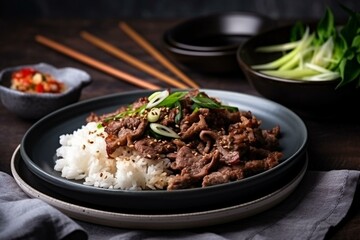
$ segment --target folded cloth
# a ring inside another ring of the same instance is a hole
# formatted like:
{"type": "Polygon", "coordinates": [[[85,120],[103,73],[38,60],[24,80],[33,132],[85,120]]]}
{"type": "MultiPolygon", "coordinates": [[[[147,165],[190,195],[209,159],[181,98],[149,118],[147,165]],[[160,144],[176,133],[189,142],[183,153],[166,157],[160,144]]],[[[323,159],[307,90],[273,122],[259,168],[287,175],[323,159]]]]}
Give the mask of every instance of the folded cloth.
{"type": "Polygon", "coordinates": [[[67,239],[76,239],[80,240],[89,238],[84,229],[74,221],[50,205],[39,199],[32,199],[27,196],[16,183],[14,179],[9,175],[3,172],[0,172],[0,239],[5,239],[9,240],[14,239],[67,239]]]}
{"type": "Polygon", "coordinates": [[[346,215],[351,205],[359,178],[360,171],[342,170],[325,172],[308,171],[297,189],[283,202],[267,211],[252,217],[226,224],[196,229],[165,231],[136,230],[107,227],[80,221],[74,221],[39,199],[30,199],[17,185],[15,181],[11,176],[0,172],[0,239],[74,239],[107,240],[140,239],[149,240],[174,239],[207,240],[244,239],[275,239],[279,240],[286,239],[324,239],[330,227],[336,226],[346,215]]]}
{"type": "Polygon", "coordinates": [[[324,239],[330,227],[335,226],[345,217],[351,205],[359,178],[360,171],[342,170],[335,170],[327,172],[308,171],[299,186],[290,196],[277,206],[265,212],[249,218],[226,224],[198,229],[175,231],[150,231],[132,230],[103,227],[83,222],[77,222],[89,233],[89,239],[109,239],[113,240],[120,239],[134,239],[155,240],[167,239],[212,240],[239,239],[275,239],[279,240],[286,239],[309,239],[324,239]]]}

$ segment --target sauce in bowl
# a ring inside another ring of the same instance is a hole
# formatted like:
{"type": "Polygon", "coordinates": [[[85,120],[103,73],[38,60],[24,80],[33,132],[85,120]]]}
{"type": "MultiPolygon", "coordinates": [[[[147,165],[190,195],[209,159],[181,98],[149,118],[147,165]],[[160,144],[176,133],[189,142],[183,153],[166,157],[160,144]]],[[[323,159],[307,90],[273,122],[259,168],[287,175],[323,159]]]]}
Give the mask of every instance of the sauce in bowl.
{"type": "Polygon", "coordinates": [[[65,89],[65,85],[57,80],[50,74],[41,72],[32,68],[23,68],[12,73],[11,82],[11,88],[20,91],[30,93],[62,93],[65,89]]]}

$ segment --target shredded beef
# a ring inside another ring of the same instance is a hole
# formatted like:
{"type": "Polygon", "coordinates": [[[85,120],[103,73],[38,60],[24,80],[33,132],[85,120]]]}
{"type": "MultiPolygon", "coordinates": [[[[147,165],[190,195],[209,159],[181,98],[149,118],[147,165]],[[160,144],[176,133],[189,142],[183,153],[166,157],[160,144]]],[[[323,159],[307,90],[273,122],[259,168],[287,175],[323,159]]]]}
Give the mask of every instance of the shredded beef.
{"type": "MultiPolygon", "coordinates": [[[[189,128],[186,128],[186,130],[181,132],[180,133],[181,138],[184,140],[194,139],[194,138],[198,136],[201,131],[206,129],[208,128],[207,124],[203,115],[199,115],[198,117],[198,121],[194,122],[192,122],[189,128]]],[[[188,124],[190,123],[185,123],[188,124]]]]}
{"type": "Polygon", "coordinates": [[[135,140],[140,139],[143,135],[146,129],[147,124],[147,120],[143,118],[135,117],[129,117],[127,118],[123,118],[118,121],[112,121],[106,125],[105,132],[109,134],[105,139],[107,146],[106,150],[108,154],[112,154],[120,146],[132,146],[134,141],[135,140]]]}
{"type": "Polygon", "coordinates": [[[137,151],[142,155],[146,157],[151,159],[155,159],[159,158],[163,154],[171,153],[177,150],[176,145],[173,143],[169,141],[164,141],[158,140],[154,138],[145,138],[138,141],[136,141],[134,146],[137,151]]]}
{"type": "Polygon", "coordinates": [[[121,107],[112,113],[101,115],[91,113],[87,120],[101,122],[108,135],[105,139],[109,156],[121,146],[127,146],[134,149],[143,157],[152,159],[167,158],[171,161],[169,169],[173,174],[168,183],[167,190],[172,190],[197,187],[205,187],[240,180],[244,178],[270,169],[278,165],[284,154],[280,151],[279,140],[281,134],[279,126],[275,126],[271,129],[261,129],[261,121],[255,117],[250,111],[232,111],[224,107],[209,108],[194,106],[193,98],[200,95],[217,104],[221,103],[217,100],[198,90],[188,91],[185,97],[181,99],[177,107],[161,107],[159,118],[157,122],[172,129],[178,134],[179,138],[170,138],[164,137],[160,139],[149,130],[149,123],[146,116],[147,110],[142,107],[150,101],[145,97],[139,99],[127,107],[121,107]],[[142,108],[142,111],[128,114],[128,110],[142,108]],[[123,118],[117,118],[118,114],[124,114],[123,118]],[[181,116],[180,120],[176,118],[181,116]]]}

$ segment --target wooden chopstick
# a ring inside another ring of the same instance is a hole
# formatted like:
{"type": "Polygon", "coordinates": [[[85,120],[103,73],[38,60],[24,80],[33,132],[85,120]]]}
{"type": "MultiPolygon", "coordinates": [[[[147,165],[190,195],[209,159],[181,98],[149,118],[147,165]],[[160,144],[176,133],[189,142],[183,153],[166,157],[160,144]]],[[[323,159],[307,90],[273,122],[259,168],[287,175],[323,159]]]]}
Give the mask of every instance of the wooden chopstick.
{"type": "Polygon", "coordinates": [[[36,35],[35,40],[40,43],[57,51],[73,58],[89,65],[104,72],[119,78],[133,84],[146,89],[157,90],[162,88],[154,84],[150,83],[126,73],[112,67],[102,62],[88,56],[66,46],[56,42],[48,38],[41,35],[36,35]]]}
{"type": "Polygon", "coordinates": [[[154,47],[145,39],[141,36],[127,24],[124,22],[120,22],[119,25],[120,29],[121,29],[138,44],[152,56],[157,60],[164,66],[166,67],[175,74],[186,83],[190,86],[195,88],[199,88],[199,85],[192,80],[188,77],[182,72],[173,64],[167,59],[154,47]]]}
{"type": "Polygon", "coordinates": [[[146,72],[175,87],[183,89],[189,88],[190,87],[186,85],[179,81],[172,78],[153,68],[149,65],[143,62],[128,54],[124,51],[89,33],[85,31],[80,32],[80,36],[89,42],[103,50],[117,57],[146,72]]]}

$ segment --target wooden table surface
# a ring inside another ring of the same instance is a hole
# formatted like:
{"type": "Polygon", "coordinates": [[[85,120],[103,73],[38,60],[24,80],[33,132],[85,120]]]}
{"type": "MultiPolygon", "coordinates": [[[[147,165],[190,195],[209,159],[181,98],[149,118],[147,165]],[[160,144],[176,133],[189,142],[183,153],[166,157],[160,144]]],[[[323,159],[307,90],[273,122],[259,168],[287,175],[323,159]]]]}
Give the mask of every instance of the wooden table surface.
{"type": "MultiPolygon", "coordinates": [[[[0,20],[0,69],[12,66],[45,62],[58,67],[75,67],[87,71],[93,79],[93,83],[84,89],[80,100],[91,98],[113,93],[118,93],[140,89],[135,86],[124,82],[43,46],[33,40],[36,34],[41,34],[65,44],[133,75],[164,87],[169,87],[153,77],[119,60],[88,43],[79,36],[80,30],[86,30],[105,39],[134,56],[144,61],[167,74],[172,74],[163,67],[123,33],[118,27],[118,20],[56,20],[12,21],[0,20]]],[[[338,113],[331,116],[318,116],[296,111],[306,124],[309,134],[309,144],[308,148],[309,162],[309,169],[325,171],[341,169],[360,170],[360,124],[358,119],[351,115],[344,114],[341,109],[333,109],[338,113]]],[[[21,119],[11,113],[0,103],[0,171],[10,173],[10,160],[13,152],[20,142],[24,134],[33,122],[21,119]]],[[[247,82],[241,72],[235,74],[218,76],[204,74],[188,69],[183,69],[186,74],[197,82],[204,88],[228,90],[255,95],[259,96],[247,82]]],[[[332,229],[329,233],[328,239],[359,239],[360,227],[360,210],[359,191],[357,191],[353,205],[347,217],[336,229],[332,229]]],[[[163,21],[159,20],[139,20],[133,19],[127,21],[130,25],[162,51],[161,38],[164,31],[173,26],[180,20],[163,21]]]]}

